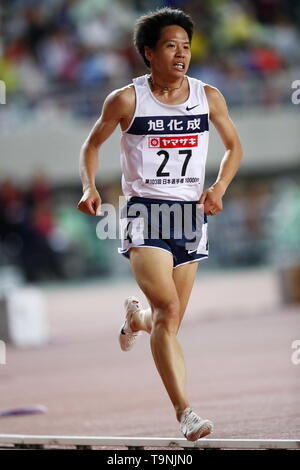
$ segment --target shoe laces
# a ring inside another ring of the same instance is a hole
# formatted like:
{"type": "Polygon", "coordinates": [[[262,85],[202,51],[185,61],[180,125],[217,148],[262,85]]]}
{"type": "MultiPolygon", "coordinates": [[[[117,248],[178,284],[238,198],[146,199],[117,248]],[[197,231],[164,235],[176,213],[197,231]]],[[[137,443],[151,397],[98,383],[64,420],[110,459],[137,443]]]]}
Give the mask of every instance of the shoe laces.
{"type": "Polygon", "coordinates": [[[193,425],[198,423],[201,419],[190,407],[188,410],[186,410],[183,416],[182,420],[183,424],[188,425],[193,425]]]}

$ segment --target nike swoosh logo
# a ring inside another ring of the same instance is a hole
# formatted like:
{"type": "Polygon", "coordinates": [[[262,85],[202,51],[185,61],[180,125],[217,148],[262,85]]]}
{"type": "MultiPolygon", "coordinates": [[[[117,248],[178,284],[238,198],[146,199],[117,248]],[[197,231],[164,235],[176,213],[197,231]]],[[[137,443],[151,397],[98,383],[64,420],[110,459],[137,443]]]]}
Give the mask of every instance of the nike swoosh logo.
{"type": "Polygon", "coordinates": [[[189,111],[193,109],[198,106],[200,105],[198,104],[192,107],[188,107],[187,105],[186,110],[189,111]]]}

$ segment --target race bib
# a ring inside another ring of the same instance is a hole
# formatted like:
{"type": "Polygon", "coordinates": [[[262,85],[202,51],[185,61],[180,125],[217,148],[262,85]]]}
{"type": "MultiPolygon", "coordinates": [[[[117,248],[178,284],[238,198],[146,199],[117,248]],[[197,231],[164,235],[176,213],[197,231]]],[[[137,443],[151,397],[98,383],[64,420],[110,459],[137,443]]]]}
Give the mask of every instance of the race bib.
{"type": "Polygon", "coordinates": [[[182,184],[196,184],[201,182],[202,166],[199,160],[199,146],[202,135],[196,134],[189,135],[163,136],[157,135],[153,136],[145,136],[143,152],[143,179],[145,184],[153,185],[172,186],[179,186],[182,184]]]}

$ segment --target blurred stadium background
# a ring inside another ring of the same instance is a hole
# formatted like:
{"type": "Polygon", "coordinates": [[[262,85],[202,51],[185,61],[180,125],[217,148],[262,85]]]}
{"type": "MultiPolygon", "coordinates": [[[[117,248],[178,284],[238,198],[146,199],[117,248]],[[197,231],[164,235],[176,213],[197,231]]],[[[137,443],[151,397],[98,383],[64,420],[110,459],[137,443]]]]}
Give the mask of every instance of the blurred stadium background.
{"type": "MultiPolygon", "coordinates": [[[[192,48],[192,60],[189,74],[219,88],[224,95],[243,142],[244,156],[239,172],[225,195],[223,212],[209,219],[210,258],[199,269],[201,297],[201,282],[209,292],[216,281],[223,294],[222,303],[207,304],[207,314],[220,310],[263,313],[268,309],[276,314],[290,305],[299,315],[300,293],[300,159],[299,104],[292,102],[293,82],[300,79],[300,2],[289,0],[191,0],[185,1],[119,0],[1,0],[0,77],[6,88],[6,104],[0,104],[0,278],[2,337],[10,342],[3,318],[10,313],[7,298],[19,289],[27,287],[31,294],[20,301],[24,308],[43,310],[37,298],[42,292],[46,299],[46,309],[53,336],[52,341],[63,331],[68,337],[71,319],[67,314],[74,308],[77,323],[71,327],[75,339],[84,323],[74,305],[92,298],[87,304],[97,325],[96,301],[109,306],[108,292],[114,296],[115,308],[122,304],[127,285],[133,286],[129,262],[117,254],[118,240],[100,240],[95,236],[98,219],[79,212],[76,207],[82,193],[78,164],[80,147],[101,111],[104,98],[112,90],[130,83],[133,77],[148,72],[131,44],[135,19],[150,9],[163,6],[179,7],[192,15],[196,25],[192,48]],[[65,311],[59,302],[65,302],[69,310],[65,311]]],[[[97,185],[103,201],[118,205],[120,194],[119,129],[101,149],[97,185]]],[[[223,152],[221,143],[212,126],[207,165],[206,188],[215,180],[223,152]]],[[[30,372],[29,360],[37,355],[25,356],[12,348],[9,353],[12,375],[26,363],[30,372]]],[[[2,406],[9,406],[12,402],[2,394],[2,406]]],[[[289,334],[299,337],[299,330],[291,326],[289,334]]],[[[17,405],[20,395],[15,391],[12,401],[17,405]]],[[[113,322],[120,323],[121,311],[113,322]]],[[[3,392],[10,390],[3,380],[3,392]]]]}
{"type": "MultiPolygon", "coordinates": [[[[274,0],[185,2],[82,0],[11,0],[2,2],[1,10],[3,29],[1,43],[0,76],[6,85],[6,105],[1,106],[1,266],[16,266],[26,281],[37,282],[52,279],[60,280],[126,274],[128,265],[112,254],[116,252],[114,241],[99,242],[95,236],[96,218],[85,216],[74,209],[81,195],[78,162],[79,149],[94,122],[100,114],[103,100],[110,91],[131,82],[132,77],[147,72],[132,45],[132,32],[135,19],[146,10],[167,4],[182,7],[194,17],[196,27],[192,50],[193,57],[189,74],[220,88],[225,97],[242,139],[245,155],[238,176],[226,194],[223,214],[210,220],[211,255],[206,267],[214,269],[241,266],[257,266],[299,257],[300,234],[299,155],[299,106],[292,103],[292,82],[300,77],[300,51],[299,44],[300,2],[274,0]]],[[[121,192],[118,143],[120,134],[117,130],[101,153],[98,185],[104,202],[116,203],[121,192]]],[[[223,152],[219,139],[213,134],[207,164],[206,186],[214,181],[223,152]]]]}

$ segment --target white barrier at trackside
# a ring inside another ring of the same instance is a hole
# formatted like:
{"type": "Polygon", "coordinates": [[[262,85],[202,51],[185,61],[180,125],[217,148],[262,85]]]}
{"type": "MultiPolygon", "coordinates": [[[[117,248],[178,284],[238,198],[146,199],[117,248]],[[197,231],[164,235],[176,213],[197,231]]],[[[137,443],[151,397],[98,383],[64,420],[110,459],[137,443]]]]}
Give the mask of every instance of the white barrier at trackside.
{"type": "Polygon", "coordinates": [[[209,439],[203,438],[194,442],[190,442],[183,438],[136,437],[107,437],[85,436],[25,435],[3,434],[0,437],[0,448],[2,444],[16,445],[33,446],[38,445],[59,447],[68,445],[77,446],[81,448],[95,446],[122,446],[130,448],[159,447],[168,447],[173,448],[175,447],[201,449],[300,449],[300,440],[261,439],[209,439]]]}

